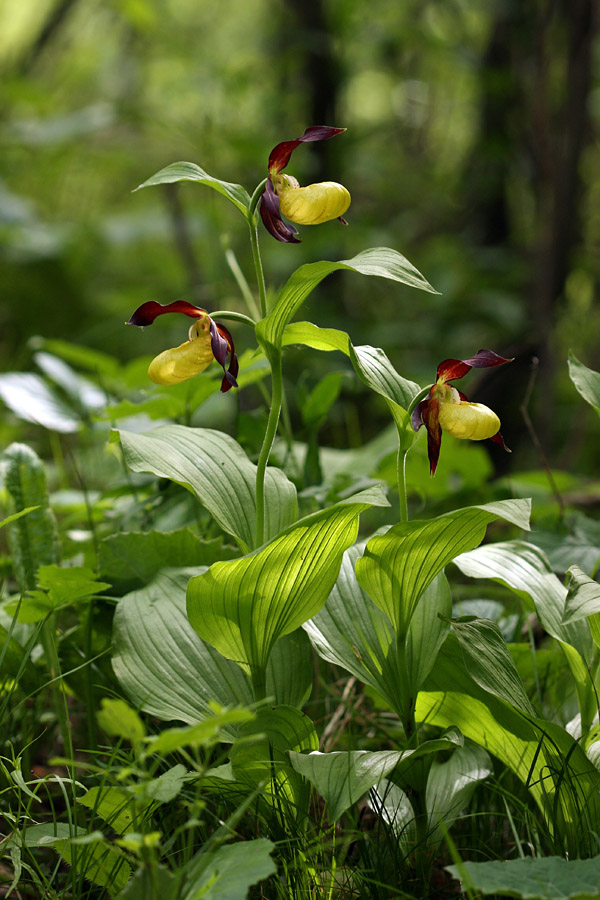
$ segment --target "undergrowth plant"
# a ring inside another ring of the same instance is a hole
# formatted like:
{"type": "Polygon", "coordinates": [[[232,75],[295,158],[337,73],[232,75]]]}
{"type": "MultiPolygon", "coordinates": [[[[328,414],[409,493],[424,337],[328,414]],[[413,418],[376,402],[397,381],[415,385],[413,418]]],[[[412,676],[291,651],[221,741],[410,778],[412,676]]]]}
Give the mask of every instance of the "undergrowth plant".
{"type": "MultiPolygon", "coordinates": [[[[17,592],[4,600],[0,625],[3,718],[7,726],[0,790],[7,827],[3,848],[15,892],[26,878],[45,894],[176,900],[258,897],[280,898],[422,897],[435,892],[443,853],[457,878],[470,879],[451,835],[460,833],[465,811],[490,779],[503,800],[494,815],[510,823],[519,857],[553,855],[572,861],[597,855],[600,830],[598,684],[600,592],[593,569],[571,564],[565,586],[542,550],[528,538],[531,506],[527,499],[506,497],[448,511],[431,519],[409,519],[406,461],[424,424],[431,475],[435,475],[444,430],[450,437],[503,442],[495,412],[469,400],[452,384],[472,370],[511,362],[490,350],[440,362],[434,384],[423,387],[397,373],[383,349],[353,343],[349,333],[294,319],[307,298],[329,274],[373,276],[426,292],[436,291],[403,255],[390,248],[369,248],[346,260],[302,264],[278,291],[267,289],[259,245],[260,220],[280,243],[298,243],[296,228],[342,218],[351,202],[347,189],[333,182],[303,187],[283,171],[298,145],[336,137],[343,129],[316,126],[271,151],[267,174],[251,195],[240,185],[218,180],[193,163],[173,163],[140,187],[190,181],[210,187],[230,202],[248,226],[256,286],[253,292],[235,260],[231,261],[247,309],[209,312],[183,300],[143,303],[128,324],[147,327],[163,314],[183,314],[192,321],[187,340],[152,359],[147,375],[159,387],[143,401],[116,398],[118,378],[107,354],[89,365],[111,399],[93,418],[114,423],[138,413],[173,421],[148,430],[114,429],[111,450],[122,454],[127,479],[104,508],[83,492],[90,538],[82,556],[62,552],[41,461],[28,446],[13,444],[1,461],[7,531],[17,592]],[[289,345],[345,355],[361,382],[386,402],[394,432],[398,520],[381,512],[376,533],[359,535],[359,519],[373,510],[392,510],[381,482],[356,469],[356,478],[314,487],[298,497],[299,456],[321,475],[317,430],[339,391],[339,378],[324,380],[304,401],[309,447],[294,441],[284,392],[283,363],[289,345]],[[267,420],[256,460],[229,433],[186,424],[207,397],[260,383],[268,398],[267,420]],[[541,678],[545,650],[513,639],[534,616],[562,655],[572,714],[551,708],[541,678]],[[48,728],[61,734],[56,770],[28,777],[40,725],[26,714],[33,697],[49,698],[48,728]],[[349,693],[335,700],[334,671],[367,700],[371,724],[366,735],[349,726],[334,745],[328,723],[348,714],[349,693]],[[464,595],[469,578],[492,582],[490,598],[454,598],[448,575],[459,570],[464,595]],[[494,524],[500,542],[482,544],[488,526],[494,524]],[[230,330],[217,319],[240,326],[235,344],[230,330]],[[74,725],[76,703],[86,715],[74,725]],[[223,368],[215,380],[213,360],[223,368]]],[[[572,358],[571,377],[585,400],[600,408],[600,377],[572,358]]],[[[74,347],[56,342],[43,351],[63,365],[85,363],[74,347]]],[[[600,534],[588,544],[600,560],[600,534]]]]}

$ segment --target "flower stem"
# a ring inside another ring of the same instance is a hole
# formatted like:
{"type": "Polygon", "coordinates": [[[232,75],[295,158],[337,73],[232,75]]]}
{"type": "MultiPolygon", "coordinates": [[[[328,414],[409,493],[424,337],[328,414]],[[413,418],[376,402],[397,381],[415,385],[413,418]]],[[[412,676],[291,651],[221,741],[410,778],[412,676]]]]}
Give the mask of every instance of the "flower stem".
{"type": "Polygon", "coordinates": [[[226,319],[243,323],[252,327],[253,329],[255,326],[255,322],[251,317],[239,312],[228,310],[218,310],[210,313],[211,318],[215,319],[217,318],[226,319]]]}
{"type": "Polygon", "coordinates": [[[406,486],[406,459],[408,451],[403,450],[399,445],[397,457],[397,478],[399,495],[400,509],[400,519],[402,523],[408,521],[407,493],[406,486]]]}
{"type": "Polygon", "coordinates": [[[259,246],[258,231],[256,222],[253,219],[249,224],[251,242],[253,258],[256,274],[260,301],[261,315],[262,318],[266,317],[268,311],[267,306],[266,288],[259,246]]]}
{"type": "Polygon", "coordinates": [[[265,529],[265,508],[264,485],[267,464],[276,434],[279,419],[281,411],[283,395],[283,389],[281,359],[281,352],[279,351],[275,359],[271,360],[272,378],[272,396],[266,430],[257,465],[256,480],[256,547],[261,546],[264,541],[265,529]]]}

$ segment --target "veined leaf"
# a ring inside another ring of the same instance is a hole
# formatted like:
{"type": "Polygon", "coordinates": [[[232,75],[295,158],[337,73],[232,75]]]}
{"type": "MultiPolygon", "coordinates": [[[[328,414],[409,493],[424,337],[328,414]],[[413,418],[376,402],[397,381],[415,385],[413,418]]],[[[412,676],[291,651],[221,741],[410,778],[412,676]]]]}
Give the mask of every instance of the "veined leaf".
{"type": "Polygon", "coordinates": [[[250,197],[245,189],[241,185],[220,180],[210,175],[197,165],[189,162],[180,161],[163,168],[137,187],[135,191],[145,187],[182,181],[194,181],[210,187],[229,199],[242,214],[246,220],[249,220],[249,210],[250,197]]]}
{"type": "Polygon", "coordinates": [[[596,411],[600,416],[600,373],[594,371],[586,366],[577,359],[574,354],[570,353],[568,364],[570,377],[575,387],[579,393],[596,411]]]}
{"type": "Polygon", "coordinates": [[[600,774],[591,764],[584,751],[568,732],[556,724],[540,718],[529,717],[513,706],[481,688],[468,673],[457,638],[451,634],[445,642],[417,700],[416,713],[417,720],[443,727],[457,725],[465,736],[473,740],[507,765],[528,788],[537,803],[557,829],[556,837],[563,840],[566,849],[581,851],[582,829],[589,835],[589,822],[597,822],[600,815],[600,774]]]}
{"type": "MultiPolygon", "coordinates": [[[[456,748],[445,762],[433,761],[428,774],[426,792],[426,807],[429,821],[428,845],[433,846],[442,839],[441,821],[448,829],[463,809],[467,806],[478,783],[491,775],[493,771],[488,753],[476,744],[468,744],[456,748]]],[[[415,838],[414,813],[407,795],[400,787],[385,779],[376,789],[376,800],[370,804],[388,823],[403,843],[413,843],[415,838]]]]}
{"type": "Polygon", "coordinates": [[[543,857],[526,857],[507,860],[496,860],[484,862],[463,861],[460,865],[452,865],[445,868],[453,877],[460,880],[483,895],[491,894],[521,898],[525,900],[591,900],[600,896],[600,856],[589,859],[566,859],[556,856],[543,857]]]}
{"type": "Polygon", "coordinates": [[[216,563],[204,574],[192,579],[189,584],[187,605],[190,622],[202,639],[210,643],[226,657],[235,661],[248,672],[264,670],[273,646],[280,637],[293,631],[314,615],[324,603],[336,580],[344,551],[356,538],[359,514],[373,505],[388,505],[380,489],[371,489],[300,520],[262,548],[238,560],[216,563]]]}
{"type": "MultiPolygon", "coordinates": [[[[245,552],[254,547],[256,534],[256,501],[255,494],[256,466],[250,461],[241,447],[233,438],[217,430],[184,427],[180,425],[165,425],[143,435],[123,431],[119,432],[127,464],[136,472],[151,472],[160,477],[164,477],[182,485],[195,494],[225,532],[234,536],[245,552]]],[[[280,469],[267,468],[265,480],[266,539],[272,538],[297,519],[296,489],[280,469]]]]}
{"type": "Polygon", "coordinates": [[[242,900],[246,900],[250,886],[276,873],[277,867],[270,854],[275,848],[272,842],[264,838],[258,838],[250,841],[241,841],[221,846],[214,852],[199,852],[186,866],[183,893],[177,892],[177,896],[184,900],[242,900]]]}
{"type": "Polygon", "coordinates": [[[278,353],[282,345],[283,335],[285,327],[314,288],[328,275],[335,271],[342,269],[385,278],[433,293],[437,293],[416,268],[401,254],[389,248],[371,248],[360,253],[351,259],[337,262],[323,261],[303,265],[293,273],[278,295],[273,311],[256,325],[257,338],[268,356],[274,352],[278,353]]]}
{"type": "Polygon", "coordinates": [[[530,702],[504,639],[497,625],[488,619],[476,619],[472,621],[453,621],[453,630],[463,651],[466,667],[472,677],[483,689],[508,702],[528,715],[535,716],[535,711],[530,702]]]}
{"type": "Polygon", "coordinates": [[[448,737],[443,736],[438,739],[423,742],[418,748],[401,751],[356,751],[323,753],[316,751],[307,754],[291,751],[289,755],[293,768],[311,782],[326,802],[330,821],[335,822],[353,804],[357,802],[375,785],[388,775],[402,780],[410,777],[408,771],[417,761],[433,753],[443,750],[455,749],[457,742],[453,732],[448,737]]]}
{"type": "MultiPolygon", "coordinates": [[[[192,726],[203,720],[216,718],[222,723],[221,740],[234,740],[240,717],[220,717],[213,706],[215,702],[224,707],[249,706],[253,699],[249,683],[236,663],[222,657],[212,646],[203,642],[190,625],[185,609],[185,592],[190,576],[199,570],[162,571],[151,584],[122,598],[115,611],[113,640],[114,646],[112,664],[120,683],[136,707],[167,721],[182,721],[192,726]]],[[[277,644],[267,667],[267,696],[274,697],[276,702],[301,705],[310,687],[312,674],[306,663],[306,644],[292,633],[277,644]],[[286,662],[288,666],[285,680],[280,677],[286,662]]]]}
{"type": "Polygon", "coordinates": [[[275,806],[286,813],[291,812],[293,820],[303,820],[308,813],[310,791],[307,784],[297,773],[290,762],[289,751],[315,750],[318,746],[318,735],[310,718],[299,710],[288,706],[280,706],[273,708],[259,708],[254,720],[241,727],[238,738],[232,747],[230,755],[232,769],[235,779],[253,790],[266,783],[263,796],[270,807],[275,806]]]}
{"type": "Polygon", "coordinates": [[[470,577],[491,578],[507,586],[530,604],[532,600],[543,628],[560,643],[574,678],[582,721],[582,728],[585,733],[590,728],[597,705],[594,686],[588,669],[593,650],[593,643],[588,622],[582,618],[565,623],[564,618],[567,590],[553,572],[543,552],[532,544],[518,541],[512,541],[496,544],[489,544],[463,554],[454,561],[461,571],[470,577]]]}
{"type": "Polygon", "coordinates": [[[600,584],[585,574],[579,566],[573,565],[567,570],[570,577],[567,587],[568,591],[565,603],[563,623],[568,623],[600,613],[600,584]]]}
{"type": "Polygon", "coordinates": [[[445,514],[433,520],[399,523],[384,534],[373,537],[367,544],[364,556],[357,562],[356,571],[358,582],[380,609],[384,611],[392,623],[398,636],[406,633],[420,597],[436,575],[457,555],[478,545],[484,536],[487,525],[494,520],[500,518],[525,529],[529,528],[530,502],[525,500],[507,500],[480,506],[468,507],[445,514]]]}
{"type": "Polygon", "coordinates": [[[364,551],[365,543],[353,545],[345,552],[337,581],[323,608],[303,626],[320,656],[352,673],[363,682],[374,687],[399,715],[405,714],[435,661],[438,651],[450,628],[448,620],[452,608],[449,588],[445,576],[439,575],[426,590],[410,624],[402,652],[397,647],[391,622],[360,587],[355,574],[355,564],[364,551]]]}

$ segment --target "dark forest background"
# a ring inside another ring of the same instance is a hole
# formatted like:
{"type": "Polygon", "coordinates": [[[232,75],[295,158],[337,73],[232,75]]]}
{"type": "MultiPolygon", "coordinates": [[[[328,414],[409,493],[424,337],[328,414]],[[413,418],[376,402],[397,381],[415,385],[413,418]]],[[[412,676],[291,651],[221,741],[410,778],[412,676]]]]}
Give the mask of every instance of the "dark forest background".
{"type": "MultiPolygon", "coordinates": [[[[251,259],[242,220],[220,196],[194,184],[130,193],[152,173],[175,160],[191,160],[219,178],[244,184],[250,192],[265,173],[270,148],[315,124],[345,126],[348,133],[332,141],[298,150],[289,169],[303,183],[332,179],[346,184],[352,195],[348,229],[334,223],[302,230],[300,246],[285,246],[261,234],[267,278],[274,289],[303,261],[347,258],[369,246],[391,246],[403,252],[441,293],[433,296],[374,279],[331,277],[310,300],[301,317],[348,331],[354,342],[382,345],[401,375],[428,384],[441,358],[470,356],[481,346],[517,358],[511,367],[470,379],[468,395],[497,409],[514,456],[493,455],[496,467],[535,467],[541,464],[519,409],[531,390],[530,414],[550,465],[597,475],[598,419],[574,392],[565,367],[569,347],[588,366],[600,370],[600,162],[598,134],[600,115],[598,8],[596,0],[258,0],[35,0],[4,0],[0,8],[0,128],[2,151],[0,178],[0,367],[4,370],[31,370],[37,336],[75,341],[126,360],[181,342],[181,322],[165,322],[141,336],[123,325],[138,304],[184,297],[209,309],[243,308],[224,251],[231,247],[251,281],[251,259]]],[[[336,443],[336,421],[353,422],[355,443],[374,436],[387,420],[385,411],[344,381],[342,401],[323,434],[325,443],[336,443]]],[[[290,381],[311,383],[341,361],[291,350],[286,366],[290,381]]],[[[19,432],[10,413],[0,425],[4,445],[19,432]]],[[[235,332],[243,350],[249,332],[235,332]]]]}

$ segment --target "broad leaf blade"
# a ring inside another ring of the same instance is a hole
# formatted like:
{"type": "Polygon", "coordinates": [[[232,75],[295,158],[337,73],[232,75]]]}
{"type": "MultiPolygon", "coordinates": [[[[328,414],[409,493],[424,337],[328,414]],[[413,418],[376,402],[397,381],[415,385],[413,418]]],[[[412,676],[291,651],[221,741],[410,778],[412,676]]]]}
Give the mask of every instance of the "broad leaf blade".
{"type": "MultiPolygon", "coordinates": [[[[124,690],[138,708],[167,721],[178,720],[190,725],[214,715],[210,702],[217,702],[223,706],[248,705],[253,701],[250,686],[238,666],[201,641],[190,625],[185,612],[185,592],[191,571],[172,572],[164,571],[146,588],[129,594],[120,600],[115,613],[113,668],[124,690]]],[[[224,730],[224,739],[233,740],[238,729],[234,726],[224,730]]]]}
{"type": "Polygon", "coordinates": [[[569,375],[575,387],[579,393],[596,411],[600,416],[600,373],[594,371],[586,366],[577,359],[574,354],[570,353],[568,362],[569,368],[569,375]]]}
{"type": "Polygon", "coordinates": [[[368,542],[364,556],[357,563],[356,572],[359,583],[372,599],[387,615],[399,635],[406,634],[409,624],[421,595],[437,574],[457,555],[478,545],[483,538],[488,524],[498,518],[504,519],[522,528],[528,529],[530,502],[522,500],[507,500],[480,506],[469,507],[451,512],[432,520],[401,523],[390,529],[386,534],[376,536],[368,542]]]}
{"type": "Polygon", "coordinates": [[[235,660],[248,671],[264,669],[274,644],[282,636],[293,631],[318,612],[325,601],[337,578],[344,550],[355,541],[358,525],[358,515],[372,505],[388,505],[381,492],[370,490],[302,519],[258,551],[234,561],[216,563],[206,573],[191,580],[188,589],[188,611],[190,622],[199,635],[228,658],[235,660]]]}
{"type": "Polygon", "coordinates": [[[145,187],[182,181],[192,181],[208,186],[228,198],[247,220],[249,219],[249,209],[250,198],[247,192],[241,185],[220,180],[210,175],[197,165],[189,162],[181,161],[169,165],[156,173],[137,187],[136,191],[145,187]]]}
{"type": "Polygon", "coordinates": [[[250,887],[259,881],[276,873],[277,867],[271,855],[275,845],[263,837],[249,841],[240,841],[222,846],[212,853],[201,853],[192,859],[187,867],[184,894],[177,894],[184,900],[246,900],[250,887]]]}
{"type": "Polygon", "coordinates": [[[553,572],[543,552],[532,544],[519,541],[510,541],[494,544],[487,544],[455,558],[454,563],[465,575],[475,578],[488,578],[502,583],[521,596],[532,600],[543,627],[552,636],[575,647],[584,659],[589,659],[592,651],[592,643],[587,623],[583,620],[564,622],[565,605],[567,590],[553,572]]]}
{"type": "Polygon", "coordinates": [[[563,623],[565,624],[600,613],[600,584],[585,574],[579,566],[574,565],[569,568],[568,573],[570,577],[567,587],[568,591],[565,603],[563,623]]]}
{"type": "MultiPolygon", "coordinates": [[[[247,550],[255,546],[256,524],[256,505],[255,494],[256,466],[250,461],[241,447],[234,439],[219,431],[175,425],[165,425],[143,435],[124,431],[119,432],[127,464],[136,472],[151,472],[160,477],[168,478],[184,486],[197,496],[223,530],[237,539],[243,549],[247,550]]],[[[273,537],[295,521],[297,516],[296,489],[280,469],[268,468],[265,479],[266,540],[273,537]]]]}
{"type": "Polygon", "coordinates": [[[600,814],[599,788],[600,777],[577,742],[560,726],[540,718],[527,718],[521,711],[480,688],[467,672],[457,638],[451,634],[447,639],[417,701],[416,720],[443,727],[457,725],[465,736],[473,740],[507,765],[528,788],[536,801],[555,824],[566,848],[581,853],[582,829],[589,834],[588,821],[597,821],[600,814]]]}
{"type": "Polygon", "coordinates": [[[497,860],[482,862],[462,861],[460,866],[454,865],[446,867],[453,877],[467,883],[469,887],[485,895],[493,894],[521,898],[525,900],[591,900],[600,896],[600,857],[567,860],[562,857],[526,857],[509,860],[497,860]]]}
{"type": "Polygon", "coordinates": [[[338,262],[322,261],[303,265],[293,273],[278,295],[274,309],[267,317],[257,324],[256,334],[267,355],[281,348],[285,326],[292,318],[315,287],[328,275],[335,271],[342,269],[385,278],[433,293],[437,293],[421,274],[397,251],[387,248],[372,248],[360,253],[351,259],[338,262]]]}
{"type": "Polygon", "coordinates": [[[318,746],[318,738],[313,724],[309,717],[295,708],[284,706],[273,708],[262,708],[257,711],[256,718],[242,727],[230,755],[233,773],[237,781],[247,785],[253,790],[267,783],[263,795],[269,806],[281,811],[285,814],[291,813],[292,820],[303,820],[307,814],[310,793],[304,780],[291,766],[289,752],[314,751],[318,746]]]}
{"type": "Polygon", "coordinates": [[[476,683],[485,690],[510,703],[528,715],[535,716],[535,711],[530,702],[503,637],[497,625],[488,619],[477,619],[469,622],[454,621],[453,630],[463,651],[467,670],[476,683]]]}

